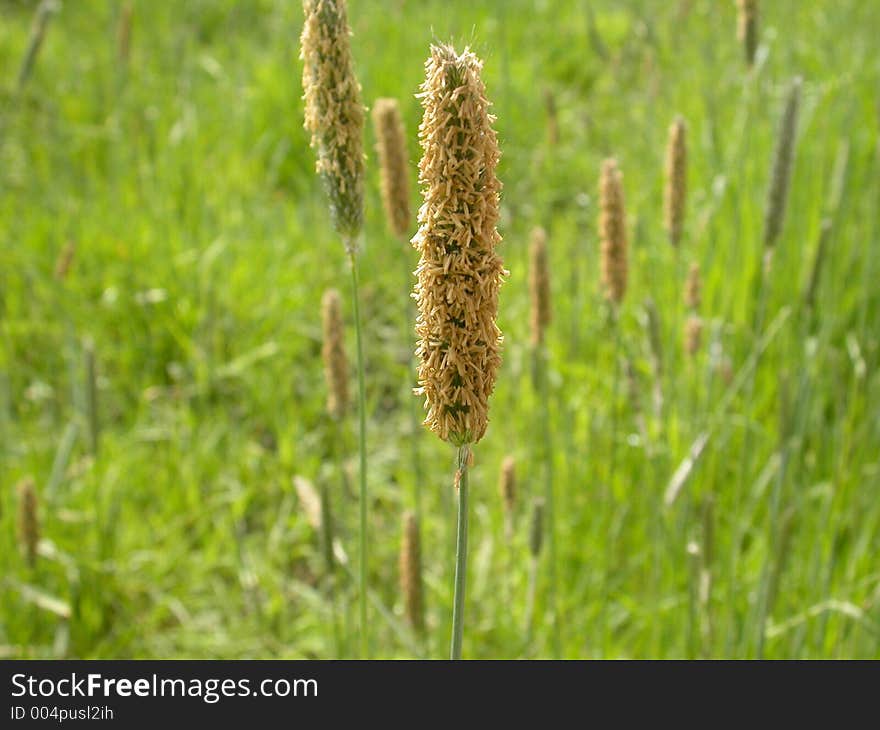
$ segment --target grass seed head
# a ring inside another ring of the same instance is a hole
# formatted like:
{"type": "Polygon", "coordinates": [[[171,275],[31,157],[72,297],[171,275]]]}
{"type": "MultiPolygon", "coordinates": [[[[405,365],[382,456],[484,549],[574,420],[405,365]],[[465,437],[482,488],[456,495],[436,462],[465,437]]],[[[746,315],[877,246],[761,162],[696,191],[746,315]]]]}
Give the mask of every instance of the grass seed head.
{"type": "Polygon", "coordinates": [[[499,149],[481,75],[482,63],[468,48],[459,55],[450,45],[435,45],[426,64],[426,79],[419,94],[424,112],[418,135],[423,152],[419,168],[423,199],[418,218],[420,227],[412,242],[420,254],[415,291],[419,311],[416,324],[419,388],[416,392],[426,397],[426,425],[439,436],[459,446],[481,440],[488,424],[488,401],[496,382],[502,338],[496,323],[499,288],[506,273],[495,249],[501,239],[497,229],[501,184],[496,175],[499,149]]]}
{"type": "Polygon", "coordinates": [[[133,3],[130,1],[124,4],[120,13],[117,28],[117,60],[124,66],[128,64],[130,56],[133,18],[133,3]]]}
{"type": "Polygon", "coordinates": [[[774,247],[782,231],[790,183],[802,81],[797,76],[790,85],[777,135],[765,210],[764,233],[764,244],[767,249],[774,247]]]}
{"type": "Polygon", "coordinates": [[[529,281],[530,301],[530,318],[531,340],[533,346],[539,346],[543,344],[546,330],[550,323],[552,317],[551,306],[550,281],[547,246],[547,236],[543,228],[538,227],[533,230],[531,240],[529,252],[530,256],[529,281]]]}
{"type": "Polygon", "coordinates": [[[516,503],[516,465],[515,458],[511,455],[507,455],[503,461],[501,467],[499,482],[499,490],[505,512],[508,514],[513,514],[516,503]]]}
{"type": "Polygon", "coordinates": [[[738,14],[738,38],[743,45],[747,65],[751,67],[754,63],[758,42],[758,0],[737,0],[738,14]]]}
{"type": "Polygon", "coordinates": [[[601,278],[606,298],[616,306],[621,303],[626,292],[628,271],[626,230],[622,175],[615,159],[607,159],[602,163],[600,179],[600,211],[599,230],[601,245],[601,278]]]}
{"type": "Polygon", "coordinates": [[[411,221],[410,190],[407,148],[405,130],[398,102],[392,98],[380,98],[374,103],[372,115],[376,138],[376,146],[380,168],[382,198],[389,227],[397,238],[405,238],[410,231],[411,221]]]}
{"type": "Polygon", "coordinates": [[[349,254],[356,252],[364,214],[364,171],[363,134],[365,110],[361,102],[361,89],[354,73],[345,0],[303,0],[305,20],[301,37],[301,58],[304,62],[303,79],[305,110],[305,128],[311,135],[311,145],[317,154],[316,170],[323,181],[328,195],[333,225],[343,238],[349,254]]]}
{"type": "Polygon", "coordinates": [[[644,324],[647,332],[651,354],[655,372],[658,377],[662,374],[664,367],[663,344],[663,338],[662,329],[659,312],[653,299],[649,297],[644,300],[644,324]]]}
{"type": "Polygon", "coordinates": [[[694,261],[690,266],[685,285],[684,296],[684,300],[687,307],[692,310],[698,310],[701,304],[702,292],[702,283],[700,265],[694,261]]]}
{"type": "Polygon", "coordinates": [[[677,246],[680,242],[684,225],[686,206],[687,184],[687,146],[686,137],[687,129],[683,118],[678,117],[670,127],[666,155],[666,181],[664,193],[664,225],[672,244],[677,246]]]}
{"type": "Polygon", "coordinates": [[[556,147],[559,143],[559,129],[558,114],[555,94],[548,87],[544,92],[544,97],[547,119],[547,139],[549,146],[556,147]]]}
{"type": "Polygon", "coordinates": [[[400,558],[400,579],[406,617],[414,631],[421,634],[425,631],[422,567],[419,524],[416,516],[413,512],[409,511],[404,514],[403,523],[403,531],[400,558]]]}
{"type": "Polygon", "coordinates": [[[322,325],[323,335],[322,354],[327,392],[327,412],[334,418],[340,418],[347,412],[350,405],[348,365],[344,342],[344,328],[341,310],[341,296],[337,290],[330,289],[324,292],[322,300],[322,325]]]}
{"type": "Polygon", "coordinates": [[[311,482],[304,477],[298,475],[293,477],[293,484],[308,524],[315,530],[320,531],[322,526],[322,510],[320,494],[311,482]]]}
{"type": "Polygon", "coordinates": [[[37,508],[38,504],[35,484],[33,478],[27,477],[18,483],[17,487],[18,505],[18,532],[21,548],[28,562],[32,566],[36,563],[37,549],[40,537],[40,528],[37,508]]]}
{"type": "Polygon", "coordinates": [[[702,320],[699,316],[693,315],[688,318],[685,327],[685,350],[689,357],[694,357],[700,348],[702,339],[703,324],[702,320]]]}
{"type": "Polygon", "coordinates": [[[73,264],[76,252],[76,243],[73,239],[69,239],[61,250],[56,260],[54,274],[55,280],[62,281],[66,279],[70,271],[73,264]]]}
{"type": "Polygon", "coordinates": [[[544,519],[545,503],[543,498],[536,498],[533,500],[529,540],[530,553],[536,559],[540,554],[543,542],[543,525],[544,519]]]}

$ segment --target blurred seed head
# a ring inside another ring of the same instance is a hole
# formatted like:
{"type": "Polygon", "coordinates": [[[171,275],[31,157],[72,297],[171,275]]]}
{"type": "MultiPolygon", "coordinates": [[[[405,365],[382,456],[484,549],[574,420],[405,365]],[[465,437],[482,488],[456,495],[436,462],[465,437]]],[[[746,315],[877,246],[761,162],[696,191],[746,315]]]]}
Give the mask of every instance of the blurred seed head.
{"type": "Polygon", "coordinates": [[[550,280],[546,233],[543,228],[538,227],[533,230],[529,250],[530,257],[529,278],[530,304],[530,325],[532,345],[537,347],[543,344],[547,327],[549,326],[552,316],[551,305],[550,280]]]}
{"type": "Polygon", "coordinates": [[[686,125],[683,117],[678,117],[670,126],[666,155],[666,181],[664,193],[664,224],[672,244],[677,246],[680,242],[684,225],[686,206],[687,184],[687,158],[686,125]]]}
{"type": "Polygon", "coordinates": [[[544,98],[547,117],[547,138],[548,144],[552,147],[559,145],[559,128],[556,98],[552,90],[547,87],[544,91],[544,98]]]}
{"type": "Polygon", "coordinates": [[[73,264],[76,252],[76,243],[72,238],[65,243],[56,260],[54,273],[55,279],[59,281],[64,281],[67,277],[73,264]]]}
{"type": "Polygon", "coordinates": [[[310,481],[304,477],[298,475],[293,477],[293,484],[308,524],[314,529],[320,531],[322,523],[322,516],[321,499],[319,493],[310,481]]]}
{"type": "Polygon", "coordinates": [[[133,3],[130,1],[124,4],[121,11],[117,27],[117,57],[120,63],[124,66],[128,64],[130,56],[131,43],[133,19],[133,3]]]}
{"type": "Polygon", "coordinates": [[[622,175],[615,159],[606,159],[602,164],[600,178],[600,210],[599,231],[601,246],[601,278],[606,298],[616,306],[621,303],[626,292],[628,271],[626,226],[624,200],[622,182],[622,175]]]}
{"type": "Polygon", "coordinates": [[[800,77],[795,77],[789,88],[777,135],[765,210],[764,235],[764,246],[769,249],[774,246],[782,232],[790,183],[802,83],[800,77]]]}
{"type": "Polygon", "coordinates": [[[533,501],[530,528],[530,536],[529,545],[531,554],[535,559],[539,556],[542,548],[543,540],[543,530],[545,503],[543,498],[535,498],[533,501]]]}
{"type": "Polygon", "coordinates": [[[653,299],[649,297],[644,300],[643,306],[644,310],[644,324],[647,331],[649,343],[655,374],[658,378],[663,371],[664,356],[663,355],[663,342],[662,329],[658,310],[653,299]]]}
{"type": "Polygon", "coordinates": [[[38,514],[38,502],[34,480],[30,476],[19,482],[16,487],[18,500],[18,534],[21,548],[30,566],[36,565],[37,549],[40,537],[40,528],[38,514]]]}
{"type": "Polygon", "coordinates": [[[380,168],[382,198],[389,227],[397,238],[405,238],[410,231],[411,221],[410,190],[406,136],[399,105],[395,98],[381,98],[376,100],[372,111],[372,115],[376,138],[376,145],[380,168]]]}
{"type": "Polygon", "coordinates": [[[688,318],[685,327],[685,350],[688,355],[692,357],[696,355],[700,348],[702,339],[703,324],[702,319],[695,315],[688,318]]]}
{"type": "Polygon", "coordinates": [[[488,424],[488,399],[494,388],[500,362],[501,334],[496,324],[499,288],[506,273],[495,249],[501,238],[497,230],[501,184],[495,173],[500,153],[481,74],[482,62],[468,49],[459,55],[450,45],[435,45],[425,66],[426,79],[419,94],[424,110],[419,136],[423,152],[419,167],[423,198],[418,218],[420,226],[412,242],[420,254],[415,291],[419,311],[416,324],[419,388],[416,392],[425,396],[427,415],[424,423],[442,439],[460,445],[480,441],[488,424]]]}
{"type": "Polygon", "coordinates": [[[737,34],[744,50],[746,63],[750,67],[754,64],[755,56],[758,45],[758,0],[737,0],[738,16],[737,34]]]}
{"type": "Polygon", "coordinates": [[[690,267],[685,284],[684,295],[684,300],[687,307],[692,310],[697,310],[701,306],[702,288],[701,270],[698,263],[693,262],[690,267]]]}
{"type": "Polygon", "coordinates": [[[317,154],[316,170],[323,181],[328,195],[332,221],[337,231],[342,237],[350,254],[356,253],[364,216],[364,171],[363,134],[365,110],[361,103],[361,89],[354,73],[345,0],[303,0],[304,23],[301,39],[301,58],[304,62],[303,79],[305,110],[305,128],[311,135],[311,145],[317,154]]]}
{"type": "Polygon", "coordinates": [[[339,419],[350,409],[348,364],[344,341],[344,328],[341,310],[341,296],[337,290],[331,288],[324,293],[322,300],[322,326],[323,334],[322,355],[327,393],[327,410],[330,416],[339,419]]]}
{"type": "Polygon", "coordinates": [[[514,512],[516,503],[516,463],[515,458],[511,455],[507,455],[503,461],[501,467],[499,482],[499,491],[505,512],[510,515],[514,512]]]}
{"type": "Polygon", "coordinates": [[[403,523],[403,531],[400,558],[400,572],[401,590],[404,602],[405,614],[410,625],[416,633],[423,634],[425,629],[420,533],[418,519],[413,512],[409,511],[404,514],[403,523]]]}

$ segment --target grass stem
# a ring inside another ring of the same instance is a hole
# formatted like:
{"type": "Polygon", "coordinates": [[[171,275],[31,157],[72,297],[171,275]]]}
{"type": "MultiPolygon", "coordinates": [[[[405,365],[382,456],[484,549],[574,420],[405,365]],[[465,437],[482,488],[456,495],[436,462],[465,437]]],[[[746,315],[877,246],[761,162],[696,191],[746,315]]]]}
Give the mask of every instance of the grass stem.
{"type": "Polygon", "coordinates": [[[546,346],[540,345],[535,348],[535,362],[536,388],[539,398],[539,408],[543,449],[541,461],[544,467],[545,505],[548,551],[549,606],[551,614],[553,656],[558,660],[561,656],[561,631],[559,617],[557,589],[557,560],[554,491],[553,448],[549,414],[550,408],[548,374],[548,358],[546,346]]]}
{"type": "Polygon", "coordinates": [[[360,312],[358,267],[355,254],[351,253],[350,258],[355,326],[356,334],[358,394],[359,462],[359,614],[360,654],[362,658],[369,658],[370,652],[368,632],[367,596],[367,474],[366,437],[366,405],[362,327],[360,312]]]}
{"type": "Polygon", "coordinates": [[[461,660],[467,562],[468,524],[468,464],[470,457],[469,445],[465,444],[458,449],[458,465],[456,475],[456,483],[458,495],[458,509],[455,574],[453,606],[452,633],[450,660],[461,660]]]}

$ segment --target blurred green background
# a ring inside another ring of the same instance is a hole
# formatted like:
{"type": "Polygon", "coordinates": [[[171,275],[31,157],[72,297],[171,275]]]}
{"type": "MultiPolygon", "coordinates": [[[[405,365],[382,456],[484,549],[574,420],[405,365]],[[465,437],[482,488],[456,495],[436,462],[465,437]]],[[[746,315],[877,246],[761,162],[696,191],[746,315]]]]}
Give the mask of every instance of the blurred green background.
{"type": "MultiPolygon", "coordinates": [[[[415,208],[419,86],[432,40],[469,44],[481,56],[503,154],[502,253],[510,273],[499,304],[506,349],[486,437],[475,449],[465,656],[493,658],[552,656],[545,563],[539,563],[534,630],[526,631],[529,501],[546,486],[536,424],[549,408],[557,503],[560,629],[565,657],[880,657],[880,429],[878,216],[880,212],[878,117],[880,3],[857,0],[761,2],[759,61],[747,71],[732,0],[508,0],[349,2],[353,52],[366,106],[381,95],[399,98],[409,134],[415,208]],[[805,82],[788,215],[766,290],[766,314],[755,331],[763,210],[777,122],[788,82],[799,73],[805,82]],[[596,194],[599,164],[616,155],[624,174],[631,249],[630,284],[616,339],[599,291],[596,194]],[[535,224],[549,230],[554,319],[549,336],[550,402],[536,398],[529,378],[527,241],[535,224]],[[662,180],[667,127],[677,113],[688,120],[690,161],[687,229],[678,257],[662,230],[662,180]],[[703,346],[694,359],[683,355],[682,274],[692,260],[704,273],[703,346]],[[519,498],[512,539],[506,539],[497,473],[505,455],[516,456],[519,498]],[[703,433],[709,437],[674,505],[663,505],[670,479],[703,433]],[[812,310],[803,305],[824,217],[834,220],[812,310]],[[650,296],[659,314],[664,368],[656,378],[643,304],[650,296]],[[548,94],[556,102],[559,143],[549,141],[548,94]]],[[[29,78],[18,84],[37,3],[0,1],[0,657],[331,657],[356,655],[354,592],[356,438],[351,420],[337,439],[324,411],[319,301],[325,288],[338,287],[350,308],[346,255],[332,229],[301,120],[300,3],[295,0],[65,0],[52,17],[29,78]],[[340,546],[348,556],[333,591],[292,479],[330,484],[340,546]],[[16,484],[31,476],[37,488],[41,537],[36,564],[29,566],[18,544],[16,484]],[[100,447],[90,446],[86,353],[93,347],[100,447]],[[68,245],[76,248],[67,275],[56,276],[57,260],[68,245]],[[349,488],[342,487],[334,452],[341,452],[349,488]],[[129,41],[120,26],[130,7],[129,41]]],[[[454,540],[453,449],[413,423],[409,288],[417,254],[388,234],[379,199],[373,132],[368,128],[367,230],[362,264],[369,420],[371,644],[376,657],[444,656],[449,634],[454,540]],[[429,632],[422,641],[406,625],[397,581],[401,513],[412,504],[414,443],[423,463],[422,551],[429,632]]]]}

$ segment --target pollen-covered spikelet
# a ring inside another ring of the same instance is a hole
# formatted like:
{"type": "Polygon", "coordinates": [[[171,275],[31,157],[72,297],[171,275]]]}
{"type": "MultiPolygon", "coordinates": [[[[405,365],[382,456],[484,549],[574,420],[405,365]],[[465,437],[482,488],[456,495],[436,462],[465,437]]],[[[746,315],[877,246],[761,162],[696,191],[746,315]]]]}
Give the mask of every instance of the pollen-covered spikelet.
{"type": "Polygon", "coordinates": [[[303,80],[305,109],[305,129],[311,133],[311,145],[317,154],[316,170],[324,182],[328,195],[333,224],[343,238],[348,252],[354,254],[363,222],[364,172],[363,135],[365,110],[361,102],[361,88],[354,74],[345,0],[304,0],[304,23],[301,39],[301,58],[304,62],[303,80]]]}
{"type": "Polygon", "coordinates": [[[21,547],[29,564],[34,565],[36,561],[40,532],[39,521],[37,511],[37,498],[34,480],[28,476],[17,484],[18,507],[18,533],[21,547]]]}
{"type": "Polygon", "coordinates": [[[415,291],[419,312],[416,324],[419,390],[426,397],[426,425],[441,438],[459,446],[481,440],[488,423],[488,398],[493,391],[500,362],[501,334],[496,324],[499,288],[506,273],[495,249],[501,238],[496,229],[501,185],[495,174],[499,151],[481,75],[482,62],[468,48],[460,55],[449,45],[432,46],[420,99],[425,110],[419,133],[423,154],[419,169],[424,201],[419,211],[419,229],[412,242],[420,254],[415,291]]]}
{"type": "Polygon", "coordinates": [[[700,265],[694,261],[690,266],[684,289],[684,300],[687,307],[692,310],[698,310],[701,304],[702,292],[702,283],[700,265]]]}
{"type": "Polygon", "coordinates": [[[543,228],[537,227],[532,232],[529,252],[530,256],[529,281],[530,301],[530,318],[531,340],[533,346],[539,346],[543,344],[546,330],[550,323],[552,316],[550,298],[550,281],[546,233],[543,228]]]}
{"type": "Polygon", "coordinates": [[[701,345],[703,325],[702,319],[698,315],[693,315],[688,318],[685,327],[685,350],[688,355],[692,357],[699,351],[701,345]]]}
{"type": "Polygon", "coordinates": [[[753,65],[758,44],[758,0],[737,0],[738,12],[738,38],[743,45],[746,61],[749,66],[753,65]]]}
{"type": "Polygon", "coordinates": [[[506,514],[510,515],[514,512],[516,501],[516,465],[515,458],[511,455],[507,455],[503,461],[501,467],[499,482],[499,491],[504,509],[506,514]]]}
{"type": "Polygon", "coordinates": [[[419,522],[414,512],[408,510],[404,515],[399,569],[400,573],[400,583],[406,617],[411,627],[418,633],[423,633],[425,628],[424,613],[422,569],[419,522]]]}
{"type": "Polygon", "coordinates": [[[599,230],[601,245],[601,278],[606,298],[615,305],[620,305],[626,292],[628,269],[624,201],[622,183],[622,175],[615,159],[607,159],[602,163],[600,181],[600,211],[599,230]]]}
{"type": "Polygon", "coordinates": [[[410,190],[406,140],[405,131],[399,105],[395,98],[380,98],[374,103],[372,115],[376,138],[376,146],[380,167],[382,197],[388,223],[395,236],[405,238],[410,231],[411,221],[410,190]]]}
{"type": "Polygon", "coordinates": [[[786,100],[784,111],[779,123],[765,210],[764,243],[765,247],[772,248],[776,242],[782,230],[789,188],[797,127],[797,122],[800,99],[801,79],[797,76],[791,83],[786,100]]]}
{"type": "Polygon", "coordinates": [[[664,225],[672,244],[677,246],[680,242],[685,218],[687,186],[687,157],[686,126],[683,118],[679,117],[670,125],[666,155],[666,177],[664,195],[664,225]]]}
{"type": "Polygon", "coordinates": [[[349,388],[348,365],[344,342],[344,328],[341,311],[341,298],[338,290],[330,289],[324,292],[322,300],[322,325],[323,335],[322,354],[327,392],[327,411],[334,418],[339,418],[347,412],[349,405],[349,388]]]}

